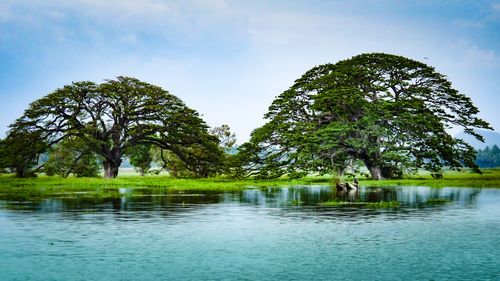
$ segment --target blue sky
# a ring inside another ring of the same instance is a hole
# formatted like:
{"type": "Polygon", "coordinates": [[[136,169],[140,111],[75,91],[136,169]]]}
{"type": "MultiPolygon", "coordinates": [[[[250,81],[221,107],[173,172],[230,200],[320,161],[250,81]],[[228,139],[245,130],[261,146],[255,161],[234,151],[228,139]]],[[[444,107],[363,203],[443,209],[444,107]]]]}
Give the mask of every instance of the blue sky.
{"type": "Polygon", "coordinates": [[[88,80],[98,82],[121,75],[131,76],[162,87],[180,98],[189,106],[199,111],[210,126],[229,125],[236,133],[239,143],[246,141],[251,131],[265,122],[262,117],[275,97],[292,85],[293,81],[313,66],[348,58],[361,53],[382,52],[400,55],[425,62],[447,76],[456,89],[469,96],[480,110],[480,117],[489,122],[496,131],[500,131],[500,1],[346,1],[239,1],[205,0],[194,1],[130,0],[0,0],[0,137],[4,137],[8,125],[21,115],[31,102],[73,81],[88,80]]]}

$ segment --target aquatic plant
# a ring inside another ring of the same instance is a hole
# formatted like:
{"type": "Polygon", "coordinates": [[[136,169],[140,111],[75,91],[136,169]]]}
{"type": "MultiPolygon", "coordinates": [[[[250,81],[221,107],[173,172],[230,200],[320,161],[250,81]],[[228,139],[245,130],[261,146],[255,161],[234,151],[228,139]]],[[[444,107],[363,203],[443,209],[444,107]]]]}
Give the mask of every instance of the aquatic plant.
{"type": "Polygon", "coordinates": [[[325,201],[327,202],[323,202],[318,205],[325,206],[341,206],[348,205],[352,204],[352,202],[344,201],[325,201]]]}
{"type": "Polygon", "coordinates": [[[399,207],[400,203],[399,201],[392,201],[388,202],[384,201],[379,201],[381,202],[371,202],[366,204],[366,208],[375,209],[386,209],[395,208],[399,207]]]}
{"type": "Polygon", "coordinates": [[[9,205],[1,206],[0,205],[0,209],[11,210],[24,210],[25,208],[25,206],[24,205],[10,204],[9,205]]]}

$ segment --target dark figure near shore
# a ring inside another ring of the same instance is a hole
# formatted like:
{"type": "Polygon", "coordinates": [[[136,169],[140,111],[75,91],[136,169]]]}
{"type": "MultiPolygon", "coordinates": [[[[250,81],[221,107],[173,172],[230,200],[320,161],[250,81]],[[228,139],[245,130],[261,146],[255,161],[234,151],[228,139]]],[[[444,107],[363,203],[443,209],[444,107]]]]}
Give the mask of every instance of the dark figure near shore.
{"type": "Polygon", "coordinates": [[[358,184],[344,183],[337,183],[336,185],[337,191],[352,191],[350,190],[356,191],[358,186],[356,185],[358,184]]]}
{"type": "Polygon", "coordinates": [[[360,184],[359,183],[359,182],[356,176],[354,176],[353,184],[354,183],[356,185],[360,184]]]}

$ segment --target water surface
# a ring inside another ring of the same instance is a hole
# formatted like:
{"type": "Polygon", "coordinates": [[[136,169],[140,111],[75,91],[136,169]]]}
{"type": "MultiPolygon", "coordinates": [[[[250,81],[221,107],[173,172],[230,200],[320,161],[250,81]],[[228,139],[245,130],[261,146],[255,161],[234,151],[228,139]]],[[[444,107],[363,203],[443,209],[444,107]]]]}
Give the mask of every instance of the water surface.
{"type": "Polygon", "coordinates": [[[433,189],[426,187],[364,188],[357,192],[339,193],[327,186],[293,186],[282,188],[255,189],[226,193],[184,191],[162,194],[140,194],[131,189],[121,189],[122,197],[114,199],[79,198],[51,199],[33,202],[0,201],[0,280],[344,280],[495,280],[500,278],[500,189],[448,188],[433,189]],[[394,209],[369,209],[361,202],[394,201],[400,201],[401,205],[394,209]],[[348,201],[354,204],[332,207],[319,205],[327,201],[348,201]],[[454,202],[443,204],[429,204],[424,202],[433,198],[449,199],[454,202]]]}

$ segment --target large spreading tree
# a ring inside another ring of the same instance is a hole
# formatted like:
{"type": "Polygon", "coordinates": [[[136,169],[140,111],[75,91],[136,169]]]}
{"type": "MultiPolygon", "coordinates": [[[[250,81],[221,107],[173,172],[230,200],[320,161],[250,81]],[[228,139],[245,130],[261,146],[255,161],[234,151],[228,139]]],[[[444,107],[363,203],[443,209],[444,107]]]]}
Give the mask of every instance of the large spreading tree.
{"type": "Polygon", "coordinates": [[[309,172],[319,172],[323,173],[342,172],[353,160],[362,161],[374,179],[398,177],[405,170],[421,168],[431,171],[434,176],[440,176],[442,166],[458,169],[465,166],[480,172],[474,161],[476,153],[473,148],[462,140],[453,138],[446,130],[452,127],[462,127],[465,132],[481,140],[481,136],[474,132],[474,128],[491,129],[488,123],[477,117],[478,110],[468,97],[455,90],[449,80],[432,67],[420,62],[399,56],[379,53],[359,55],[337,63],[318,66],[308,71],[287,90],[276,98],[265,115],[269,122],[252,132],[251,140],[240,148],[240,155],[246,162],[247,172],[265,177],[276,177],[286,173],[299,176],[309,172]]]}
{"type": "Polygon", "coordinates": [[[29,141],[26,141],[27,161],[31,164],[36,160],[36,156],[62,140],[76,138],[85,143],[87,149],[103,158],[104,174],[107,179],[116,177],[125,152],[139,145],[154,145],[170,151],[183,161],[188,169],[201,176],[207,176],[220,158],[221,152],[218,148],[218,139],[207,132],[208,127],[195,110],[189,108],[177,97],[158,87],[133,78],[120,76],[113,80],[109,80],[99,85],[92,82],[77,82],[67,85],[32,103],[23,116],[10,126],[9,133],[4,143],[14,147],[19,136],[30,136],[29,141]],[[204,154],[192,154],[193,149],[203,147],[204,154]]]}

